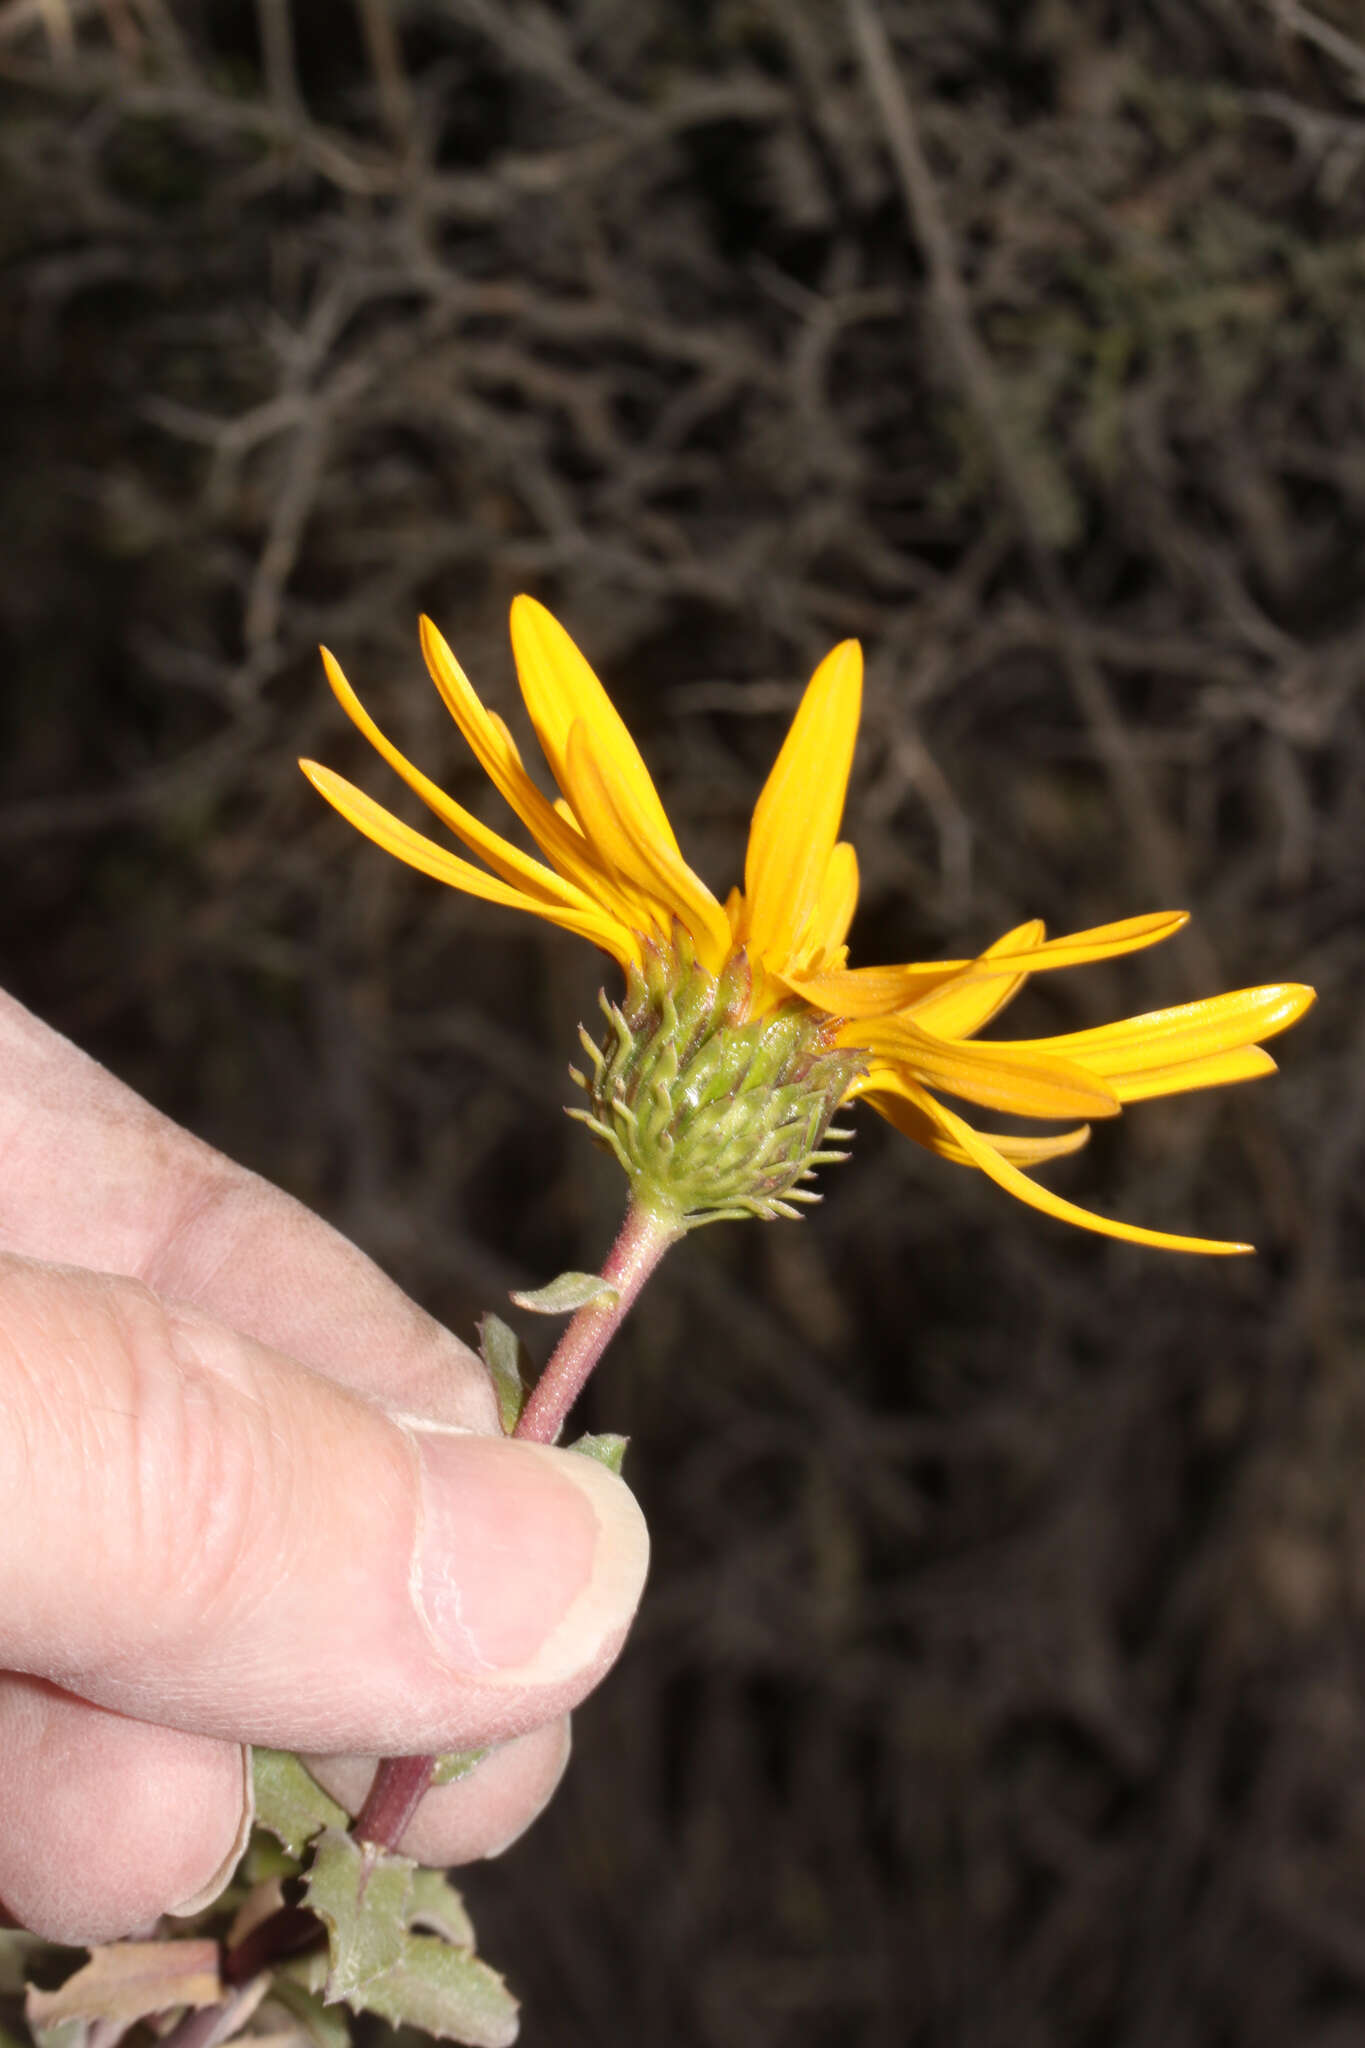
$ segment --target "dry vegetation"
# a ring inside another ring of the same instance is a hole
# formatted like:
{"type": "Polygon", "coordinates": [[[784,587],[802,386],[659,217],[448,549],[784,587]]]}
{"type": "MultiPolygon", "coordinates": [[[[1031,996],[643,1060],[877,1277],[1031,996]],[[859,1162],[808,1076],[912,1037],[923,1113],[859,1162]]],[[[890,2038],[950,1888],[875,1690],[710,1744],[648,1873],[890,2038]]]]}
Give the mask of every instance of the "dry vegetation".
{"type": "Polygon", "coordinates": [[[0,260],[4,261],[3,950],[10,985],[172,1112],[328,1213],[459,1330],[513,1286],[601,1257],[621,1190],[559,1113],[576,1019],[594,1004],[594,961],[386,863],[311,797],[292,760],[313,751],[393,792],[341,727],[313,651],[325,635],[390,731],[469,803],[486,800],[419,667],[415,615],[431,610],[488,696],[513,706],[504,611],[519,587],[550,601],[596,660],[641,739],[696,865],[727,886],[757,785],[805,673],[835,637],[863,636],[871,685],[850,813],[865,872],[860,958],[957,953],[1036,913],[1060,930],[1182,901],[1199,925],[1163,952],[1039,985],[1020,1027],[1063,1030],[1224,984],[1301,977],[1324,998],[1259,1091],[1141,1108],[1052,1178],[1076,1197],[1150,1223],[1258,1240],[1256,1264],[1179,1261],[1067,1232],[870,1126],[811,1223],[706,1231],[678,1252],[588,1403],[595,1425],[628,1430],[658,1562],[637,1637],[579,1727],[577,1764],[552,1815],[469,1888],[485,1945],[528,1998],[527,2040],[548,2048],[1345,2048],[1365,2031],[1365,1734],[1360,1041],[1365,500],[1365,41],[1352,0],[1115,0],[557,0],[4,0],[0,7],[0,260]]]}

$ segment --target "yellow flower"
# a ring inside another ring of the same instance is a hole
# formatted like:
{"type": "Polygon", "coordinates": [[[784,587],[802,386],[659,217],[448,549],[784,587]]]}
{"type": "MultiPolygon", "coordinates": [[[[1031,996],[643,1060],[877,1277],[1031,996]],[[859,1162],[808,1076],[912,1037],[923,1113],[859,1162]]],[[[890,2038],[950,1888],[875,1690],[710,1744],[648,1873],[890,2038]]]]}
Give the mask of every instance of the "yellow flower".
{"type": "Polygon", "coordinates": [[[375,726],[327,649],[322,654],[332,689],[355,725],[482,866],[413,830],[328,767],[301,763],[314,786],[358,829],[410,865],[469,894],[521,909],[595,942],[630,975],[672,954],[680,927],[698,968],[714,978],[746,968],[744,1023],[796,1007],[821,1022],[821,1045],[857,1057],[843,1099],[862,1098],[909,1137],[945,1158],[978,1168],[1018,1198],[1056,1217],[1120,1239],[1179,1250],[1230,1254],[1250,1247],[1153,1231],[1087,1212],[1037,1184],[1025,1170],[1084,1145],[1092,1118],[1116,1115],[1130,1101],[1253,1078],[1275,1069],[1258,1042],[1292,1025],[1315,998],[1311,989],[1290,983],[1238,991],[1057,1038],[979,1042],[975,1036],[1015,997],[1029,974],[1113,957],[1166,939],[1186,922],[1185,912],[1152,913],[1049,941],[1040,920],[1016,928],[973,959],[850,969],[845,941],[859,892],[855,850],[838,837],[861,707],[862,653],[853,640],[834,648],[813,675],[753,813],[743,884],[722,904],[686,863],[641,755],[599,681],[566,632],[540,604],[522,595],[511,606],[511,634],[523,700],[561,795],[552,804],[529,777],[506,723],[484,707],[439,632],[424,617],[421,642],[431,677],[474,756],[546,857],[539,861],[482,823],[409,762],[375,726]],[[1057,1136],[986,1135],[938,1100],[939,1093],[1014,1116],[1085,1120],[1057,1136]]]}

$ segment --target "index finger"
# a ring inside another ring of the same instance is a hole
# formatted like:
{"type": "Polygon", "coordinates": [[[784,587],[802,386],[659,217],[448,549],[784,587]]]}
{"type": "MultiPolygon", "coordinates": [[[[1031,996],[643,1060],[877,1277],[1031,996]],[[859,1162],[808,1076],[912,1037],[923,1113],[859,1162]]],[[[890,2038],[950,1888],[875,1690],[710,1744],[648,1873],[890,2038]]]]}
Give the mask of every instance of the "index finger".
{"type": "Polygon", "coordinates": [[[0,1250],[134,1277],[163,1295],[194,1303],[242,1332],[347,1386],[395,1406],[482,1432],[497,1433],[496,1408],[487,1375],[476,1355],[411,1301],[366,1255],[304,1206],[179,1127],[9,996],[0,994],[0,1250]]]}

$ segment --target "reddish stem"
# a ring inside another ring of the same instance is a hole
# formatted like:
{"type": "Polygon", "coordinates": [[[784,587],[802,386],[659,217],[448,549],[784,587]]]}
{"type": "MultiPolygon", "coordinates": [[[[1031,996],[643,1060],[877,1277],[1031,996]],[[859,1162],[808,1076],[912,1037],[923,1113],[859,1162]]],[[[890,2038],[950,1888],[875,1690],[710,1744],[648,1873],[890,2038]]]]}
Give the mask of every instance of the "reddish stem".
{"type": "Polygon", "coordinates": [[[615,1297],[599,1296],[577,1311],[551,1356],[526,1403],[514,1433],[516,1437],[544,1443],[554,1443],[568,1411],[650,1275],[682,1230],[676,1223],[665,1221],[643,1206],[631,1205],[601,1275],[616,1290],[615,1297]]]}
{"type": "Polygon", "coordinates": [[[431,1783],[437,1759],[431,1755],[394,1757],[381,1759],[363,1805],[353,1824],[352,1833],[356,1839],[386,1851],[393,1851],[431,1783]]]}
{"type": "MultiPolygon", "coordinates": [[[[601,1272],[615,1290],[615,1298],[599,1297],[577,1311],[561,1338],[524,1407],[514,1435],[535,1442],[554,1443],[568,1411],[651,1274],[682,1229],[633,1203],[601,1272]]],[[[356,1839],[392,1852],[429,1787],[436,1761],[435,1757],[399,1757],[382,1759],[352,1831],[356,1839]]]]}

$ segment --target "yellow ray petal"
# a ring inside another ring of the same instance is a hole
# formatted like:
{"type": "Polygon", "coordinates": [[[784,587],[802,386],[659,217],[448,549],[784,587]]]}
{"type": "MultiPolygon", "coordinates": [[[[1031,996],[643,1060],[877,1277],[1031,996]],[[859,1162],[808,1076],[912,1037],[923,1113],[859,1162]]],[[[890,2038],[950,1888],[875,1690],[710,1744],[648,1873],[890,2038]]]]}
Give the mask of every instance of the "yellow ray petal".
{"type": "Polygon", "coordinates": [[[547,802],[526,772],[517,747],[504,721],[486,709],[449,646],[430,618],[423,614],[418,626],[426,666],[445,706],[484,771],[524,822],[531,823],[521,806],[525,797],[547,802]]]}
{"type": "Polygon", "coordinates": [[[582,891],[491,830],[412,764],[385,735],[366,711],[331,652],[323,646],[320,650],[329,683],[341,707],[366,739],[453,833],[479,854],[502,879],[537,900],[585,908],[591,900],[582,891]]]}
{"type": "Polygon", "coordinates": [[[1247,1244],[1186,1237],[1142,1228],[1091,1212],[1069,1202],[1032,1181],[968,1124],[923,1092],[918,1099],[923,1110],[945,1135],[956,1140],[973,1164],[1016,1198],[1058,1219],[1107,1236],[1164,1249],[1218,1255],[1242,1254],[1255,1249],[1247,1244]]]}
{"type": "Polygon", "coordinates": [[[851,1022],[837,1032],[838,1043],[869,1049],[876,1064],[896,1067],[911,1080],[1002,1112],[1043,1118],[1106,1117],[1120,1113],[1119,1098],[1105,1080],[1081,1066],[1053,1056],[1016,1055],[1014,1045],[940,1041],[911,1020],[893,1019],[851,1022]]]}
{"type": "Polygon", "coordinates": [[[1289,1028],[1315,1000],[1314,991],[1301,985],[1279,984],[1230,992],[1083,1031],[1047,1039],[1011,1041],[1025,1051],[1075,1059],[1094,1072],[1116,1080],[1132,1078],[1262,1040],[1289,1028]]]}
{"type": "MultiPolygon", "coordinates": [[[[1036,946],[1026,946],[1028,971],[1033,972],[1089,963],[1122,955],[1160,943],[1182,928],[1190,917],[1186,911],[1145,914],[1050,940],[1036,946]]],[[[1002,942],[989,949],[992,955],[1011,950],[1002,942]]]]}
{"type": "Polygon", "coordinates": [[[614,788],[628,787],[632,811],[644,821],[651,838],[677,856],[680,850],[663,806],[633,739],[595,674],[564,628],[535,600],[521,594],[511,606],[511,637],[522,693],[546,759],[562,791],[573,802],[567,768],[568,738],[575,722],[582,720],[591,732],[594,754],[605,766],[614,788]]]}
{"type": "Polygon", "coordinates": [[[844,952],[844,944],[857,904],[859,889],[859,873],[856,852],[852,844],[840,840],[832,848],[809,927],[810,956],[814,964],[840,965],[844,952]]]}
{"type": "Polygon", "coordinates": [[[693,938],[701,965],[718,973],[731,949],[730,923],[721,905],[675,850],[661,844],[651,832],[651,820],[637,809],[635,785],[615,778],[595,756],[595,737],[583,721],[576,721],[569,733],[564,768],[572,803],[587,836],[616,871],[652,906],[654,927],[663,939],[671,936],[673,918],[677,918],[693,938]]]}
{"type": "Polygon", "coordinates": [[[1152,913],[1046,941],[1041,919],[1028,922],[993,942],[959,981],[914,1004],[914,1016],[941,1037],[968,1038],[991,1022],[1018,995],[1028,974],[1097,961],[1147,947],[1169,937],[1187,921],[1187,912],[1152,913]],[[987,972],[988,964],[998,968],[1007,964],[1018,970],[1009,975],[987,972]]]}
{"type": "Polygon", "coordinates": [[[924,994],[971,971],[976,964],[970,960],[931,963],[831,969],[808,973],[791,972],[784,976],[795,993],[826,1013],[851,1019],[886,1017],[911,1010],[924,994]]]}
{"type": "MultiPolygon", "coordinates": [[[[916,1103],[904,1095],[899,1077],[889,1070],[877,1069],[850,1090],[850,1097],[865,1101],[911,1140],[956,1163],[970,1167],[976,1165],[958,1141],[941,1130],[916,1103]]],[[[988,1133],[978,1134],[1015,1166],[1032,1166],[1081,1150],[1090,1138],[1090,1126],[1086,1124],[1065,1132],[1046,1136],[988,1133]]]]}
{"type": "Polygon", "coordinates": [[[756,951],[778,968],[800,948],[808,923],[816,909],[841,820],[861,707],[862,657],[858,642],[847,640],[826,656],[811,679],[753,813],[745,868],[746,936],[756,951]]]}
{"type": "Polygon", "coordinates": [[[557,871],[594,900],[605,900],[610,911],[635,928],[648,920],[635,893],[609,878],[567,805],[551,804],[526,771],[514,739],[502,718],[486,710],[438,629],[425,615],[421,621],[422,647],[427,666],[443,702],[484,771],[526,827],[557,871]]]}
{"type": "Polygon", "coordinates": [[[514,740],[504,720],[485,708],[440,632],[425,614],[420,621],[421,643],[428,670],[445,705],[478,762],[498,790],[552,859],[557,859],[561,850],[571,859],[574,853],[573,839],[582,839],[571,816],[557,816],[557,806],[553,806],[528,774],[514,740]]]}
{"type": "Polygon", "coordinates": [[[299,764],[314,787],[348,822],[386,851],[416,869],[469,895],[529,912],[552,924],[584,936],[604,949],[624,967],[639,961],[639,949],[631,930],[596,906],[578,907],[536,898],[453,854],[394,817],[346,779],[318,763],[306,760],[299,764]]]}
{"type": "Polygon", "coordinates": [[[1011,1002],[1023,986],[1029,970],[1003,974],[990,970],[1002,959],[1034,960],[1043,948],[1045,924],[1037,918],[1011,930],[987,947],[966,975],[912,1004],[914,1019],[942,1038],[965,1038],[980,1030],[1011,1002]]]}
{"type": "Polygon", "coordinates": [[[1116,1080],[1116,1092],[1124,1103],[1239,1082],[1262,1077],[1277,1071],[1275,1060],[1258,1046],[1237,1048],[1178,1064],[1165,1065],[1150,1072],[1116,1080]]]}

